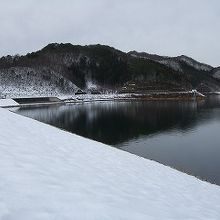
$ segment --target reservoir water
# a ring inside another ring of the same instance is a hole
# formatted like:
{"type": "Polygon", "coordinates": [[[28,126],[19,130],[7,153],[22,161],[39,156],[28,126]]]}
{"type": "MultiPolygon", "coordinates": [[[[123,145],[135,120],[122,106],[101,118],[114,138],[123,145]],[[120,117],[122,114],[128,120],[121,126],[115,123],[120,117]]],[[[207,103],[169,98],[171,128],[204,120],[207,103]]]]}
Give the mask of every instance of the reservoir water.
{"type": "Polygon", "coordinates": [[[146,101],[118,102],[114,101],[98,102],[67,105],[59,106],[35,107],[21,108],[14,111],[19,114],[33,118],[40,121],[63,129],[79,135],[105,143],[145,158],[154,160],[179,170],[216,184],[220,185],[220,96],[211,96],[204,101],[197,102],[191,101],[186,102],[162,101],[146,101]]]}

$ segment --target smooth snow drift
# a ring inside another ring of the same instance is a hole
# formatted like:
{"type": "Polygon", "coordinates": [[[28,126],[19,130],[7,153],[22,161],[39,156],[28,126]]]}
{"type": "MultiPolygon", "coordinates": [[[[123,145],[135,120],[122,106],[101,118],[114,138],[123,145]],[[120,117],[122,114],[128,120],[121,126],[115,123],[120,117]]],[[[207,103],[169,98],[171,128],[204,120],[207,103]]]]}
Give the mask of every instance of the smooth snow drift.
{"type": "Polygon", "coordinates": [[[0,157],[0,219],[21,220],[47,220],[51,219],[64,220],[82,219],[105,220],[129,219],[134,220],[163,219],[220,219],[220,187],[199,180],[193,177],[177,171],[153,161],[147,160],[94,141],[83,138],[10,112],[4,109],[0,109],[0,157]]]}

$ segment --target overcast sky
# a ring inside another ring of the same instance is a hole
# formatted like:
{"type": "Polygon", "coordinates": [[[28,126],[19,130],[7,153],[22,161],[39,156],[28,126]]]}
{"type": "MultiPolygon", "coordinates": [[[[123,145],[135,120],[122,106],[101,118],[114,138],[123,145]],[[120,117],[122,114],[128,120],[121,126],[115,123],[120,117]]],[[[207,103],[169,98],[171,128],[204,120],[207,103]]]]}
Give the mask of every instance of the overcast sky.
{"type": "Polygon", "coordinates": [[[216,66],[220,66],[220,0],[0,0],[0,55],[15,54],[25,54],[32,51],[38,50],[52,42],[69,42],[73,44],[104,44],[112,46],[126,52],[131,50],[144,51],[163,55],[174,56],[184,54],[192,57],[200,61],[216,66]]]}

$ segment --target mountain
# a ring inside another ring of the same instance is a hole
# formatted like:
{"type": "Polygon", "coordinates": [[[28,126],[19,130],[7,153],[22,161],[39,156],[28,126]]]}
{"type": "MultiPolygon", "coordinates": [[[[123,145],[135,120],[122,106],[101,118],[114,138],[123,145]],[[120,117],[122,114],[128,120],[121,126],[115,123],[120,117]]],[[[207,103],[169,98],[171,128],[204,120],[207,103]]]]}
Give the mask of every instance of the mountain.
{"type": "Polygon", "coordinates": [[[175,57],[160,56],[158,55],[150,54],[143,52],[140,53],[135,51],[132,51],[127,54],[137,58],[142,58],[147,60],[151,60],[164,65],[176,71],[185,75],[191,83],[192,87],[202,92],[209,92],[218,91],[219,89],[220,81],[220,68],[213,68],[212,66],[202,63],[199,62],[191,58],[184,55],[179,56],[175,57]]]}
{"type": "Polygon", "coordinates": [[[198,71],[202,71],[209,72],[213,69],[213,67],[209,65],[201,63],[191,58],[184,55],[179,56],[175,57],[160,56],[158,55],[150,54],[143,52],[140,53],[135,51],[131,51],[127,54],[129,54],[134,57],[144,58],[146,59],[153,60],[157,62],[165,65],[177,71],[178,71],[182,72],[187,71],[187,66],[192,68],[198,71]]]}
{"type": "Polygon", "coordinates": [[[215,67],[212,71],[212,74],[215,79],[220,79],[220,67],[216,68],[215,67]]]}
{"type": "Polygon", "coordinates": [[[24,56],[8,56],[0,58],[0,95],[19,96],[50,95],[58,95],[73,94],[80,89],[89,92],[104,92],[108,91],[127,92],[135,92],[139,93],[162,90],[177,91],[181,90],[197,89],[202,92],[207,92],[220,90],[220,76],[219,69],[198,62],[186,56],[172,57],[166,57],[133,51],[126,53],[108,46],[100,45],[79,46],[79,45],[53,43],[36,52],[29,53],[24,56]]]}

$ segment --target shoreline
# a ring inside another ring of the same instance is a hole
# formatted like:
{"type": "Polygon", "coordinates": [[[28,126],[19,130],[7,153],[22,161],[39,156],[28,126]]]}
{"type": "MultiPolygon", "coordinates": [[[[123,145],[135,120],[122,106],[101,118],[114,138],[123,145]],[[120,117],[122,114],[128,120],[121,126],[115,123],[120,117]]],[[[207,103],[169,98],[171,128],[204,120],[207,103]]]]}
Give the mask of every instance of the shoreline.
{"type": "Polygon", "coordinates": [[[40,106],[53,105],[72,104],[85,102],[104,101],[160,101],[198,101],[205,100],[206,96],[194,90],[190,91],[178,92],[165,92],[137,93],[115,94],[87,94],[70,96],[56,97],[50,96],[46,97],[36,97],[18,98],[0,99],[0,107],[8,108],[11,107],[25,107],[40,106]],[[45,101],[38,102],[38,99],[43,99],[41,98],[45,98],[45,101]],[[55,101],[50,101],[47,99],[55,99],[55,101]],[[31,99],[37,99],[34,101],[31,99]],[[23,102],[19,102],[20,99],[23,102]],[[32,100],[33,101],[29,101],[29,99],[32,100]],[[26,99],[26,102],[23,101],[26,99]]]}

